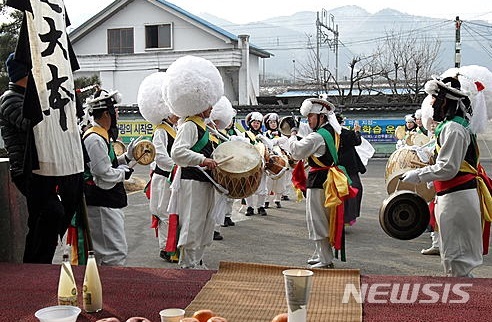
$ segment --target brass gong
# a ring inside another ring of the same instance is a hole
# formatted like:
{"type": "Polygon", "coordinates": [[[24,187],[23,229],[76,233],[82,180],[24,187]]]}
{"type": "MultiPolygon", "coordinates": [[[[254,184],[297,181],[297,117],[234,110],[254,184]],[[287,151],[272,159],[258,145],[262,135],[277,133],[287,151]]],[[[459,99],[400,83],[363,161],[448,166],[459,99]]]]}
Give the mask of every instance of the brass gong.
{"type": "Polygon", "coordinates": [[[398,140],[402,140],[405,136],[406,132],[405,134],[405,127],[403,126],[397,126],[395,131],[395,135],[398,140]]]}
{"type": "Polygon", "coordinates": [[[112,142],[113,149],[117,157],[125,153],[126,151],[126,147],[123,142],[119,141],[116,141],[112,142]]]}

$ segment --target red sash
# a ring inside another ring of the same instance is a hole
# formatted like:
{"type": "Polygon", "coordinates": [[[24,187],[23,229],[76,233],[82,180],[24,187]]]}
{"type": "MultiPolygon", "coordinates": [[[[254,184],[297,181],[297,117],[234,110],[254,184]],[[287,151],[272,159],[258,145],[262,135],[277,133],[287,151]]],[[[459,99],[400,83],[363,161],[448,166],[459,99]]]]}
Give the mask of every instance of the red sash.
{"type": "Polygon", "coordinates": [[[437,193],[448,190],[457,186],[465,183],[475,179],[477,177],[473,174],[465,174],[446,181],[434,181],[434,186],[436,193],[437,193]]]}

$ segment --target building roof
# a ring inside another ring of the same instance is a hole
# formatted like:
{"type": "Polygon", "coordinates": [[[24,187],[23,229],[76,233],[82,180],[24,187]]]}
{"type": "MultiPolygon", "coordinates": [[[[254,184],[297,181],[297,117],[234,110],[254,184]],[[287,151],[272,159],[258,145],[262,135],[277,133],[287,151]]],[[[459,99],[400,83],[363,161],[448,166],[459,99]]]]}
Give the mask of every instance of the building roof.
{"type": "MultiPolygon", "coordinates": [[[[327,91],[323,90],[308,89],[306,90],[289,90],[280,94],[275,95],[275,97],[280,98],[305,97],[317,97],[321,93],[326,94],[329,96],[339,96],[340,94],[337,89],[332,89],[327,91]]],[[[357,88],[352,89],[352,96],[367,95],[393,95],[393,89],[385,87],[383,88],[374,88],[369,89],[364,89],[360,90],[357,88]]],[[[397,88],[396,91],[398,95],[403,95],[407,94],[407,89],[397,88]]],[[[346,94],[349,89],[345,89],[346,94]]]]}
{"type": "MultiPolygon", "coordinates": [[[[109,19],[120,10],[121,10],[130,3],[137,0],[116,0],[112,2],[105,8],[69,33],[70,38],[73,44],[86,35],[100,24],[109,19]]],[[[163,6],[167,8],[175,14],[193,22],[203,27],[210,32],[217,34],[233,42],[237,43],[239,40],[237,36],[203,19],[185,10],[170,2],[162,0],[145,0],[159,6],[163,6]]],[[[274,55],[250,43],[250,52],[262,58],[268,58],[274,55]]]]}
{"type": "MultiPolygon", "coordinates": [[[[406,114],[413,112],[421,106],[420,104],[402,103],[365,103],[361,104],[356,104],[341,106],[337,106],[337,108],[344,113],[357,114],[406,114]]],[[[262,113],[264,116],[266,113],[275,112],[281,116],[290,115],[300,115],[299,110],[299,106],[291,105],[277,105],[270,104],[266,105],[245,105],[233,106],[237,111],[237,117],[244,117],[249,113],[255,111],[262,113]]],[[[140,114],[138,107],[135,103],[134,105],[119,105],[118,108],[119,114],[129,116],[133,115],[138,117],[140,114]]]]}

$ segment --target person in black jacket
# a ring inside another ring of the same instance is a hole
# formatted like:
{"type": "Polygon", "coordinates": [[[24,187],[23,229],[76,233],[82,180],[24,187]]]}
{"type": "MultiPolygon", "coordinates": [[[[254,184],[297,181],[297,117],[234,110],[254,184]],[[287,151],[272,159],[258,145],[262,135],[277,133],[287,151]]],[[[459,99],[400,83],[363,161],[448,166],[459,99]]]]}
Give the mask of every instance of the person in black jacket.
{"type": "MultiPolygon", "coordinates": [[[[350,198],[345,201],[344,218],[345,224],[353,225],[358,217],[360,216],[360,209],[362,198],[363,188],[359,173],[365,173],[366,169],[357,152],[354,146],[359,146],[362,142],[360,130],[360,125],[356,124],[352,130],[342,126],[340,137],[340,144],[338,152],[339,162],[340,165],[344,166],[352,182],[351,186],[357,188],[358,192],[356,198],[350,198]]],[[[342,125],[344,124],[344,117],[340,114],[336,114],[338,122],[342,125]]]]}
{"type": "Polygon", "coordinates": [[[27,83],[28,70],[26,66],[14,59],[14,55],[12,52],[6,61],[6,66],[9,77],[8,89],[3,94],[0,98],[0,127],[1,133],[9,159],[10,165],[10,173],[12,181],[23,195],[26,195],[26,177],[24,173],[24,162],[27,134],[31,122],[23,116],[23,110],[24,94],[27,83]]]}
{"type": "Polygon", "coordinates": [[[82,173],[68,176],[47,176],[36,173],[32,167],[31,160],[32,156],[28,148],[28,138],[32,130],[33,125],[23,112],[25,107],[31,107],[31,100],[25,103],[25,94],[29,76],[29,67],[23,63],[12,53],[5,62],[10,82],[8,89],[0,98],[0,128],[9,157],[12,180],[25,197],[29,214],[27,223],[28,229],[24,250],[23,263],[40,263],[51,264],[57,247],[59,238],[63,237],[77,208],[79,208],[82,195],[82,173]]]}

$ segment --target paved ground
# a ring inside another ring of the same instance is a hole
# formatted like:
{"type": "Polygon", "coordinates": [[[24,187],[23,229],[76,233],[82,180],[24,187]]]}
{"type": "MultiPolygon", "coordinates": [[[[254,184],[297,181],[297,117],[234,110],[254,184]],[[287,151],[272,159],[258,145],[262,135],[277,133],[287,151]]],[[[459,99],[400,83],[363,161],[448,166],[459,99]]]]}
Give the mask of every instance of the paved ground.
{"type": "MultiPolygon", "coordinates": [[[[393,239],[385,234],[379,224],[379,209],[383,201],[387,197],[384,174],[387,159],[371,159],[369,163],[367,172],[362,178],[364,189],[362,214],[355,225],[346,229],[347,255],[347,262],[335,261],[336,268],[347,268],[360,269],[362,274],[401,275],[443,275],[439,256],[425,256],[420,254],[421,249],[430,246],[429,232],[413,240],[405,241],[393,239]]],[[[307,238],[307,232],[304,215],[305,202],[283,201],[281,209],[268,209],[268,216],[262,217],[257,215],[249,217],[244,216],[244,210],[239,213],[239,203],[235,203],[233,220],[237,223],[235,227],[221,228],[225,240],[215,242],[205,251],[205,263],[211,269],[217,269],[220,261],[252,262],[285,265],[306,266],[305,261],[312,254],[313,245],[307,238]]],[[[129,247],[128,266],[175,268],[176,264],[166,263],[158,257],[159,250],[153,229],[150,229],[150,215],[148,209],[148,201],[141,190],[129,193],[129,206],[125,209],[126,217],[126,225],[129,247]]],[[[492,257],[486,255],[483,266],[473,271],[477,277],[492,277],[492,257]]],[[[137,166],[134,177],[143,181],[147,179],[147,167],[137,166]]],[[[488,173],[492,173],[490,158],[483,162],[488,173]]]]}

